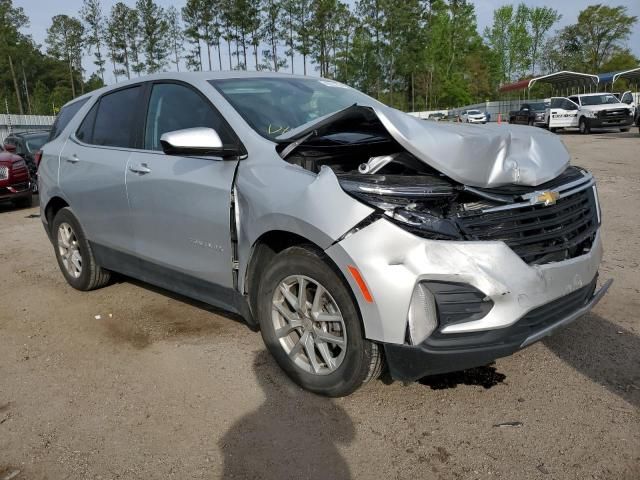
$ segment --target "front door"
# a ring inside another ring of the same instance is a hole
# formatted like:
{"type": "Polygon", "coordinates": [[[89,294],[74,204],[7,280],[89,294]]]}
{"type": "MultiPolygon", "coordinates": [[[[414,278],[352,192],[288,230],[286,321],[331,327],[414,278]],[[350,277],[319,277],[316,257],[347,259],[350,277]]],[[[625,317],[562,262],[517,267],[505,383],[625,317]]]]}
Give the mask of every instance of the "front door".
{"type": "Polygon", "coordinates": [[[127,164],[126,181],[137,256],[157,268],[156,275],[172,271],[179,291],[190,290],[194,284],[210,283],[225,288],[233,287],[232,266],[233,257],[230,232],[231,193],[237,161],[211,157],[165,155],[161,149],[160,138],[163,133],[193,127],[210,127],[217,131],[224,143],[233,143],[233,133],[219,113],[201,93],[186,84],[157,82],[152,84],[146,116],[143,150],[132,152],[127,164]]]}
{"type": "Polygon", "coordinates": [[[578,105],[569,99],[564,97],[552,97],[548,111],[548,124],[549,128],[559,128],[578,127],[578,105]]]}

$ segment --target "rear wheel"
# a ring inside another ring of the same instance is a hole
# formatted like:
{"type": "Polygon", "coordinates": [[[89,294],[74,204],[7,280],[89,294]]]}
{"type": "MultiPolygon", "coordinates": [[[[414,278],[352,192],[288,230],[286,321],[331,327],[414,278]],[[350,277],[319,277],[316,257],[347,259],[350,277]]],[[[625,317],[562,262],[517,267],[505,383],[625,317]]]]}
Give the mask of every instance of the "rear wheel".
{"type": "Polygon", "coordinates": [[[265,271],[258,293],[258,315],[262,336],[267,347],[281,368],[300,386],[315,393],[333,397],[348,395],[367,382],[380,374],[383,362],[378,345],[365,339],[358,311],[350,291],[342,278],[331,267],[322,253],[306,247],[291,247],[278,254],[265,271]]]}
{"type": "Polygon", "coordinates": [[[582,134],[589,134],[591,131],[590,125],[588,119],[584,118],[586,117],[581,117],[579,123],[579,132],[582,134]]]}
{"type": "Polygon", "coordinates": [[[87,291],[99,288],[108,284],[110,277],[110,272],[101,268],[97,263],[92,250],[77,219],[69,208],[63,208],[56,215],[52,224],[52,236],[56,257],[60,268],[65,278],[70,285],[78,290],[87,291]]]}

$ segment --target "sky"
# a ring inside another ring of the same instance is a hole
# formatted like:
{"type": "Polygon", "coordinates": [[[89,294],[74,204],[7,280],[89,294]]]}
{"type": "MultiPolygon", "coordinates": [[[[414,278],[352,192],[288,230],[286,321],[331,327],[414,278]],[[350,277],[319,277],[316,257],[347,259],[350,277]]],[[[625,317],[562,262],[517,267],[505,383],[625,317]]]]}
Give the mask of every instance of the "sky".
{"type": "MultiPolygon", "coordinates": [[[[76,16],[82,5],[82,0],[13,0],[14,5],[22,7],[30,19],[30,27],[23,31],[30,34],[37,43],[43,45],[47,29],[51,23],[51,19],[54,15],[61,14],[76,16]]],[[[529,6],[553,6],[563,17],[557,25],[556,29],[576,22],[579,11],[591,4],[599,3],[595,0],[523,0],[529,6]]],[[[503,0],[472,0],[476,8],[479,31],[483,32],[484,28],[492,23],[493,12],[496,8],[506,4],[513,3],[503,0]]],[[[618,6],[626,6],[629,14],[640,17],[640,0],[601,0],[601,3],[618,6]]],[[[640,58],[640,21],[636,26],[629,41],[629,45],[636,56],[640,58]]],[[[156,0],[159,4],[165,7],[172,5],[181,8],[186,0],[156,0]]],[[[89,74],[95,70],[91,56],[86,56],[83,60],[83,66],[89,74]]],[[[103,12],[108,13],[117,0],[102,0],[103,12]]],[[[297,73],[302,73],[302,66],[301,59],[297,59],[293,66],[297,73]]],[[[113,76],[106,74],[105,80],[109,83],[113,82],[113,76]]],[[[131,6],[135,4],[135,0],[122,0],[127,4],[131,6]]],[[[228,64],[228,57],[223,53],[223,66],[228,64]]],[[[347,3],[354,4],[356,0],[347,0],[347,3]]],[[[309,69],[309,73],[314,74],[313,69],[309,69]]],[[[212,61],[218,59],[216,54],[212,61]]],[[[206,59],[202,60],[206,64],[206,59]]]]}

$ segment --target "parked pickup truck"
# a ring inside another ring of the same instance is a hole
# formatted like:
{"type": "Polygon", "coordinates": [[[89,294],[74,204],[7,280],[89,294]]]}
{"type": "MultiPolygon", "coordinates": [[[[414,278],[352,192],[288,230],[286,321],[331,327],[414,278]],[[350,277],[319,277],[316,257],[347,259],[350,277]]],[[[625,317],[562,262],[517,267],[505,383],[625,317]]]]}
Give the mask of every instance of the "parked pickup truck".
{"type": "Polygon", "coordinates": [[[530,125],[531,126],[538,125],[540,126],[545,125],[545,113],[546,105],[542,102],[537,103],[532,103],[522,104],[519,110],[509,112],[509,123],[516,124],[530,125]]]}
{"type": "Polygon", "coordinates": [[[575,95],[567,98],[561,97],[551,97],[550,107],[546,109],[545,122],[552,132],[560,128],[578,128],[581,134],[589,134],[592,128],[618,128],[624,132],[628,132],[634,120],[634,108],[628,104],[622,103],[617,97],[610,93],[590,93],[592,94],[575,95]]]}

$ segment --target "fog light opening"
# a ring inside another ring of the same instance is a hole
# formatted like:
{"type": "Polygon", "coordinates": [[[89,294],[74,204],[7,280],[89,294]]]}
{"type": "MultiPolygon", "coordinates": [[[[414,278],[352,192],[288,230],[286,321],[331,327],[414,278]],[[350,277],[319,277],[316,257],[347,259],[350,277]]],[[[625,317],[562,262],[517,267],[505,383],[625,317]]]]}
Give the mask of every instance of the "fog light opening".
{"type": "Polygon", "coordinates": [[[415,345],[422,343],[427,338],[431,335],[438,325],[437,309],[434,296],[431,292],[425,285],[418,283],[414,289],[409,307],[407,323],[409,343],[415,345]]]}

